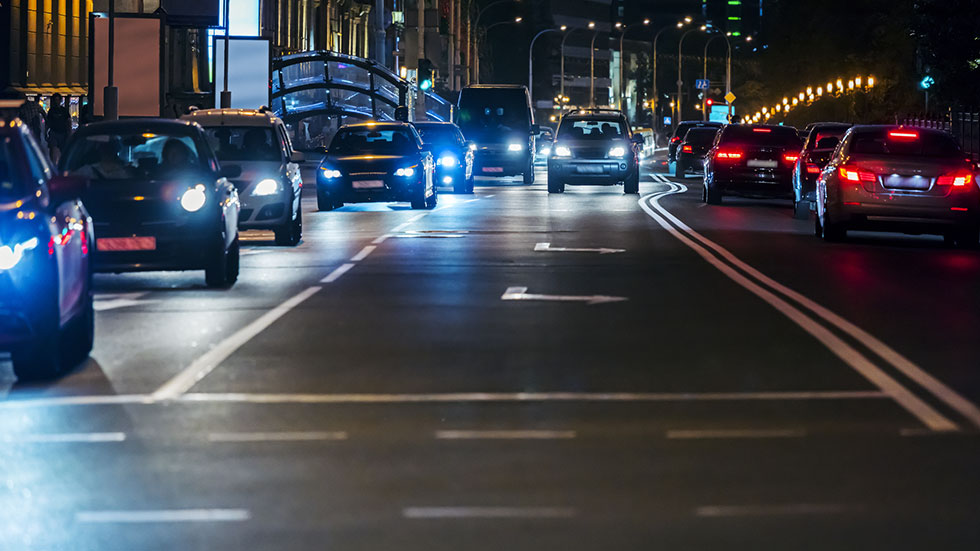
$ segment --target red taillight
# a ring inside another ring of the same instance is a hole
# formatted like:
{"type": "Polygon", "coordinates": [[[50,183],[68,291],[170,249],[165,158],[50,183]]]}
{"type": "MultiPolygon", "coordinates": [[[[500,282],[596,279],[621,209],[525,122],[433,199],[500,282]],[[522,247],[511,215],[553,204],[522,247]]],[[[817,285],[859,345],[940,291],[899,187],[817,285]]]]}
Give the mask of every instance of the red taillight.
{"type": "Polygon", "coordinates": [[[689,145],[684,145],[682,148],[682,152],[691,153],[693,153],[693,147],[689,145]]]}
{"type": "Polygon", "coordinates": [[[912,131],[891,131],[887,134],[890,138],[897,139],[914,140],[919,138],[919,133],[912,131]]]}
{"type": "Polygon", "coordinates": [[[794,163],[799,159],[799,155],[797,154],[785,154],[783,157],[785,161],[790,163],[794,163]]]}
{"type": "Polygon", "coordinates": [[[807,166],[807,172],[810,174],[818,174],[822,171],[818,165],[812,163],[808,163],[807,166]]]}
{"type": "Polygon", "coordinates": [[[715,156],[716,160],[737,160],[742,158],[743,154],[741,151],[735,150],[719,150],[715,156]]]}
{"type": "Polygon", "coordinates": [[[769,128],[752,128],[753,132],[762,133],[771,133],[772,130],[769,128]]]}
{"type": "Polygon", "coordinates": [[[855,182],[872,183],[876,181],[876,176],[873,172],[865,171],[850,167],[843,166],[839,168],[840,177],[850,182],[855,182]]]}
{"type": "Polygon", "coordinates": [[[937,181],[937,185],[943,186],[964,187],[969,186],[973,181],[973,175],[966,173],[959,173],[957,174],[952,174],[940,176],[937,181]]]}
{"type": "Polygon", "coordinates": [[[671,143],[677,143],[681,141],[681,138],[676,136],[671,139],[671,143]]]}

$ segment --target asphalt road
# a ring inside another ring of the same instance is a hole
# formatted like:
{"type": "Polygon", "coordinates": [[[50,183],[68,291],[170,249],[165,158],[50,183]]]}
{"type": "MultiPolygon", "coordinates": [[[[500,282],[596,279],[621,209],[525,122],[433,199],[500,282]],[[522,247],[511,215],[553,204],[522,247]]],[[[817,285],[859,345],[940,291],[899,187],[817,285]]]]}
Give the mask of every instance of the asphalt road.
{"type": "Polygon", "coordinates": [[[97,276],[97,345],[88,361],[60,380],[36,387],[16,384],[7,364],[0,366],[0,550],[342,549],[471,550],[530,549],[980,549],[980,344],[980,252],[954,250],[931,237],[859,234],[845,244],[826,244],[812,236],[812,222],[793,220],[787,204],[742,200],[711,208],[700,204],[700,182],[644,173],[639,198],[612,188],[571,187],[564,195],[548,195],[543,176],[530,188],[511,180],[479,182],[475,196],[442,194],[436,211],[413,211],[400,204],[357,205],[319,214],[309,186],[304,204],[305,238],[297,248],[274,247],[271,234],[247,234],[240,281],[229,291],[208,290],[197,272],[97,276]]]}

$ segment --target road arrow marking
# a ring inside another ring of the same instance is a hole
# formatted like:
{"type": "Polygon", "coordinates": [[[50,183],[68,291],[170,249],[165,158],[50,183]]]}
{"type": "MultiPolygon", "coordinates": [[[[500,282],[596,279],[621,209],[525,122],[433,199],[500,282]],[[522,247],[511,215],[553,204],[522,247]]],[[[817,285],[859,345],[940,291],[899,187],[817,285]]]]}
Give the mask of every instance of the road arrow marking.
{"type": "Polygon", "coordinates": [[[598,295],[586,296],[532,294],[527,293],[527,287],[509,287],[501,297],[501,300],[518,300],[541,301],[566,302],[583,302],[590,305],[625,301],[629,299],[625,297],[598,295]]]}
{"type": "Polygon", "coordinates": [[[599,248],[573,248],[551,247],[550,243],[544,242],[546,243],[537,243],[534,248],[534,252],[569,252],[592,253],[606,254],[621,253],[625,252],[625,249],[599,248]]]}

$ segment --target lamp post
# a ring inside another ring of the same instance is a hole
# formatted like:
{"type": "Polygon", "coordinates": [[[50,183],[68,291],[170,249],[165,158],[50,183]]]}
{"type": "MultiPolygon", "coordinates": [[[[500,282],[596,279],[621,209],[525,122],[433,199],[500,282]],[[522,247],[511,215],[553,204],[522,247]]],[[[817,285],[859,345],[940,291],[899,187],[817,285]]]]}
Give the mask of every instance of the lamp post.
{"type": "MultiPolygon", "coordinates": [[[[619,50],[620,54],[619,73],[620,90],[619,99],[619,107],[622,111],[625,98],[624,68],[624,38],[627,31],[632,26],[617,24],[617,28],[621,28],[619,50]]],[[[649,26],[651,20],[648,18],[642,21],[643,26],[649,26]]]]}
{"type": "Polygon", "coordinates": [[[539,32],[533,37],[529,47],[528,66],[528,89],[532,107],[532,112],[534,108],[533,87],[533,47],[537,39],[541,36],[549,32],[561,32],[568,28],[563,25],[561,29],[545,29],[539,32]]]}
{"type": "Polygon", "coordinates": [[[678,51],[678,66],[677,89],[676,111],[674,124],[679,123],[683,115],[683,91],[682,68],[682,58],[683,60],[682,49],[683,43],[686,36],[694,32],[706,30],[706,26],[702,25],[699,29],[692,29],[687,31],[682,34],[679,40],[678,51]]]}
{"type": "Polygon", "coordinates": [[[520,0],[498,0],[486,6],[477,13],[477,16],[472,26],[473,32],[468,34],[467,41],[467,59],[472,61],[471,65],[473,73],[472,78],[472,83],[479,84],[479,56],[474,56],[474,49],[478,49],[474,35],[478,29],[480,20],[483,14],[493,7],[507,3],[520,2],[520,0]]]}
{"type": "MultiPolygon", "coordinates": [[[[487,26],[484,30],[484,36],[488,36],[491,29],[503,25],[515,23],[520,23],[523,19],[517,16],[514,20],[498,22],[487,26]]],[[[475,78],[474,80],[475,84],[480,84],[479,63],[479,54],[474,59],[474,64],[475,78]]],[[[477,39],[475,48],[478,53],[479,48],[479,44],[477,39]]]]}
{"type": "Polygon", "coordinates": [[[657,76],[657,47],[659,36],[664,32],[671,29],[684,27],[686,22],[682,21],[673,25],[662,28],[654,35],[653,45],[652,66],[652,84],[651,111],[653,119],[654,127],[656,127],[657,123],[656,119],[658,99],[657,76]]]}
{"type": "Polygon", "coordinates": [[[106,120],[118,120],[118,89],[114,85],[114,33],[115,11],[115,0],[109,0],[108,37],[108,51],[107,84],[104,88],[103,93],[103,113],[106,120]]]}
{"type": "MultiPolygon", "coordinates": [[[[561,42],[560,55],[560,71],[561,75],[560,92],[561,97],[565,98],[565,75],[564,62],[565,58],[564,54],[565,42],[575,30],[581,30],[578,28],[572,28],[567,31],[561,42]]],[[[595,29],[595,23],[593,22],[588,23],[588,29],[595,29]]]]}
{"type": "MultiPolygon", "coordinates": [[[[595,107],[595,100],[594,96],[595,88],[595,41],[598,35],[598,29],[596,29],[593,35],[590,46],[590,107],[595,107]]],[[[590,28],[594,28],[594,25],[590,24],[590,28]]]]}

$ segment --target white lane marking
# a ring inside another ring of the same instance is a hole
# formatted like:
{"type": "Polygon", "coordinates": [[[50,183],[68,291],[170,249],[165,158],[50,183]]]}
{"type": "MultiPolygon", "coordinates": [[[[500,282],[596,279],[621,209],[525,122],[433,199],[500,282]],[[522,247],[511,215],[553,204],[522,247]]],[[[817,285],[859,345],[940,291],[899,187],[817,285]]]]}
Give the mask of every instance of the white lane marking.
{"type": "Polygon", "coordinates": [[[356,265],[353,263],[345,263],[334,270],[329,274],[321,280],[321,283],[332,283],[336,281],[356,265]]]}
{"type": "Polygon", "coordinates": [[[160,302],[156,300],[138,300],[147,294],[147,292],[134,292],[132,293],[120,293],[98,294],[94,295],[93,307],[95,311],[105,311],[133,306],[149,303],[160,302]]]}
{"type": "Polygon", "coordinates": [[[478,197],[476,198],[475,198],[464,201],[464,203],[469,203],[480,200],[480,198],[478,197]]]}
{"type": "Polygon", "coordinates": [[[351,262],[359,262],[363,260],[368,256],[375,251],[377,247],[373,245],[368,245],[361,249],[356,255],[351,258],[351,262]]]}
{"type": "Polygon", "coordinates": [[[532,518],[572,518],[577,514],[575,509],[563,507],[408,507],[403,509],[402,513],[405,518],[412,519],[509,519],[532,518]]]}
{"type": "Polygon", "coordinates": [[[706,506],[698,507],[695,511],[695,516],[709,518],[742,517],[777,516],[818,515],[826,515],[852,513],[864,509],[855,505],[798,503],[797,504],[765,505],[706,506]]]}
{"type": "Polygon", "coordinates": [[[4,434],[0,435],[0,442],[7,443],[107,443],[123,442],[127,439],[125,433],[118,432],[103,432],[99,433],[52,433],[46,434],[42,433],[26,434],[4,434]]]}
{"type": "Polygon", "coordinates": [[[489,439],[496,440],[519,439],[546,440],[551,439],[573,439],[577,436],[575,431],[567,430],[440,430],[435,433],[435,439],[452,440],[489,439]]]}
{"type": "Polygon", "coordinates": [[[536,244],[533,250],[536,252],[577,252],[607,254],[621,253],[625,252],[625,249],[601,248],[579,248],[551,247],[551,243],[544,242],[536,244]]]}
{"type": "Polygon", "coordinates": [[[327,404],[370,403],[515,402],[671,402],[758,401],[842,400],[884,399],[889,397],[883,393],[874,391],[819,391],[815,392],[760,392],[738,393],[592,393],[570,392],[506,393],[443,393],[421,394],[280,394],[236,393],[186,393],[179,398],[183,401],[198,402],[285,403],[323,403],[327,404]]]}
{"type": "Polygon", "coordinates": [[[0,401],[0,410],[7,409],[15,409],[37,407],[70,406],[114,405],[137,404],[151,404],[155,401],[148,395],[99,395],[77,396],[67,396],[17,399],[5,401],[0,401]]]}
{"type": "Polygon", "coordinates": [[[377,245],[384,243],[387,239],[391,237],[391,235],[389,234],[385,234],[376,238],[372,241],[372,244],[377,245]]]}
{"type": "Polygon", "coordinates": [[[669,430],[666,434],[666,439],[675,439],[679,440],[690,439],[744,439],[767,438],[798,438],[806,436],[806,431],[801,429],[710,429],[708,430],[669,430]]]}
{"type": "Polygon", "coordinates": [[[562,302],[582,302],[588,305],[627,301],[627,297],[599,295],[584,296],[576,295],[557,295],[535,294],[527,293],[528,287],[508,287],[501,297],[501,300],[512,301],[539,301],[562,302]]]}
{"type": "Polygon", "coordinates": [[[491,198],[495,196],[495,194],[489,194],[484,196],[486,198],[491,198]]]}
{"type": "Polygon", "coordinates": [[[270,326],[286,314],[322,289],[319,285],[308,288],[267,312],[252,322],[221,341],[206,353],[195,360],[186,368],[160,387],[151,395],[154,400],[163,400],[175,398],[186,392],[238,349],[270,326]]]}
{"type": "Polygon", "coordinates": [[[407,222],[400,224],[392,228],[391,233],[397,233],[403,230],[412,224],[412,222],[407,222]]]}
{"type": "Polygon", "coordinates": [[[910,391],[874,364],[858,351],[818,322],[771,291],[761,286],[719,259],[698,243],[670,224],[657,213],[664,209],[656,202],[659,196],[675,192],[680,186],[671,183],[672,190],[647,196],[640,200],[640,205],[659,225],[725,275],[772,306],[820,342],[829,350],[857,372],[889,396],[933,431],[958,431],[958,426],[910,391]]]}
{"type": "Polygon", "coordinates": [[[303,432],[293,431],[291,432],[214,432],[208,434],[208,440],[215,443],[222,442],[226,443],[243,442],[281,442],[304,441],[336,441],[348,439],[348,433],[341,431],[326,432],[320,431],[303,432]]]}
{"type": "Polygon", "coordinates": [[[429,213],[421,213],[419,214],[414,216],[408,220],[408,223],[413,223],[418,221],[425,217],[429,213]]]}
{"type": "Polygon", "coordinates": [[[249,520],[251,516],[248,510],[242,509],[176,509],[174,510],[119,510],[83,511],[76,513],[75,519],[77,523],[95,524],[114,523],[171,523],[194,522],[240,522],[249,520]]]}
{"type": "MultiPolygon", "coordinates": [[[[871,334],[814,301],[768,277],[743,261],[722,246],[706,238],[682,222],[659,204],[658,199],[654,199],[655,207],[680,228],[758,281],[789,298],[811,311],[819,317],[859,341],[873,352],[963,416],[971,421],[975,426],[980,427],[980,408],[975,404],[871,334]]],[[[687,190],[686,186],[675,184],[682,188],[681,192],[687,190]]]]}

